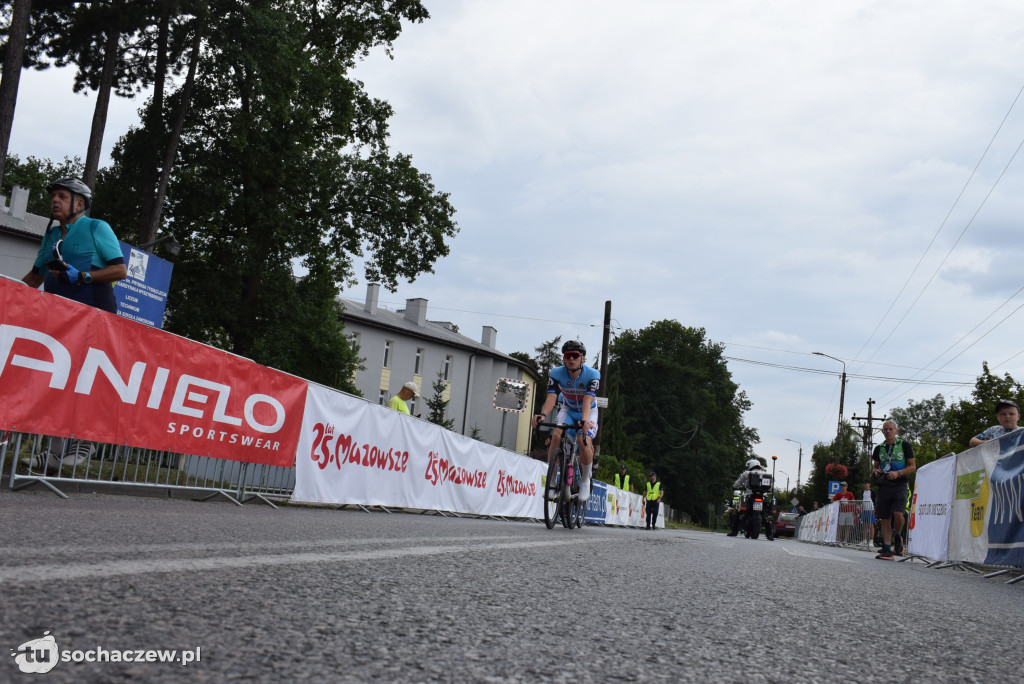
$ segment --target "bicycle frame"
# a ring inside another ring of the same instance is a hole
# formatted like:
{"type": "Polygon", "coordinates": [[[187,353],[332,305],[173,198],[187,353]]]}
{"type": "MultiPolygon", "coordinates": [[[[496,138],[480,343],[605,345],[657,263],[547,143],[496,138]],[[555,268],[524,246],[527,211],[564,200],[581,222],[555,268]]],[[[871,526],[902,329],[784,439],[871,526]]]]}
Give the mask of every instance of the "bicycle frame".
{"type": "Polygon", "coordinates": [[[540,425],[562,430],[560,445],[549,455],[548,472],[543,493],[543,500],[545,524],[550,530],[559,519],[565,528],[582,527],[585,502],[580,501],[578,497],[580,472],[579,450],[575,434],[571,436],[570,431],[582,428],[580,424],[543,423],[540,425]]]}

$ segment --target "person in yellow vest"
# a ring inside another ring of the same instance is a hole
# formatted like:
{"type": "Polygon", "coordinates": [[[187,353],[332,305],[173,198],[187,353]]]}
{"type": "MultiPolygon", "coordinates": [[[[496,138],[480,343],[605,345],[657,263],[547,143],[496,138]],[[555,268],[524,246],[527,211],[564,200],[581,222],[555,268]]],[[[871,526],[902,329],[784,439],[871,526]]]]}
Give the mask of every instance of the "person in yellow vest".
{"type": "Polygon", "coordinates": [[[397,394],[392,397],[387,407],[409,415],[410,413],[407,402],[412,399],[420,396],[415,382],[409,381],[403,385],[397,394]]]}
{"type": "Polygon", "coordinates": [[[660,503],[664,493],[659,482],[655,471],[651,471],[649,475],[650,479],[646,486],[646,521],[648,530],[656,529],[656,524],[660,503]]]}
{"type": "Polygon", "coordinates": [[[615,485],[616,487],[625,491],[632,491],[630,480],[630,477],[627,473],[627,468],[625,464],[620,467],[620,472],[615,475],[615,485]]]}

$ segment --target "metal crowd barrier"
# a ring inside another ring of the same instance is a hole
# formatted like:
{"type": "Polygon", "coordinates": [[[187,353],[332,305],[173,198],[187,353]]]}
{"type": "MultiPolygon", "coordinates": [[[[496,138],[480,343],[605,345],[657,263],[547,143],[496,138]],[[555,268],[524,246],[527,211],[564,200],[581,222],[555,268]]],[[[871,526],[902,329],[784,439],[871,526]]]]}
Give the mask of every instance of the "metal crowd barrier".
{"type": "Polygon", "coordinates": [[[0,476],[8,468],[8,487],[13,491],[36,485],[43,486],[62,498],[68,498],[61,488],[84,485],[157,490],[197,494],[203,501],[219,496],[239,505],[255,500],[277,508],[271,498],[288,499],[294,489],[295,477],[294,468],[253,464],[201,456],[185,455],[162,451],[21,433],[7,433],[0,437],[0,476]]]}

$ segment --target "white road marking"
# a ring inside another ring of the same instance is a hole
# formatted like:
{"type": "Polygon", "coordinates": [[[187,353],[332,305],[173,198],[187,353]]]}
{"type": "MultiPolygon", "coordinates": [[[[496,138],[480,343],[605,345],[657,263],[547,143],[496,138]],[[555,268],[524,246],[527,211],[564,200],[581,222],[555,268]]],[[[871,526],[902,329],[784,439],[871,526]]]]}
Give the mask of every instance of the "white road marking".
{"type": "Polygon", "coordinates": [[[853,559],[818,551],[798,547],[792,548],[788,545],[780,545],[788,553],[795,556],[808,558],[837,561],[851,563],[858,563],[860,559],[853,559]]]}
{"type": "MultiPolygon", "coordinates": [[[[58,580],[105,578],[160,572],[189,572],[328,562],[338,563],[462,553],[470,553],[514,549],[529,549],[612,541],[609,537],[602,538],[590,536],[559,540],[470,543],[454,545],[440,545],[354,551],[297,553],[278,555],[260,555],[195,558],[166,558],[112,561],[97,563],[50,564],[0,568],[0,584],[11,584],[58,580]]],[[[478,542],[480,537],[466,539],[478,542]]]]}

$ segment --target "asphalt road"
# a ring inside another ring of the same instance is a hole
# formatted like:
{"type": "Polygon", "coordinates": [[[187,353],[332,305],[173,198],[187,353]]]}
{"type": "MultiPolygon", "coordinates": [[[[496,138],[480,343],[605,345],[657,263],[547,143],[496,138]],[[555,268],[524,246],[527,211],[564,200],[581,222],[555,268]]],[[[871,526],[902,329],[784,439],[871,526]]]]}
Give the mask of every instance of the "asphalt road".
{"type": "Polygon", "coordinates": [[[49,632],[60,652],[71,658],[98,651],[189,650],[200,649],[198,663],[56,663],[46,675],[22,674],[14,656],[0,661],[0,681],[192,681],[497,682],[679,681],[684,682],[1023,682],[1020,648],[1024,610],[1024,583],[1012,585],[951,569],[926,569],[923,563],[883,562],[864,552],[780,541],[734,539],[715,533],[596,528],[547,530],[541,523],[513,522],[249,505],[80,494],[65,501],[43,492],[0,492],[0,652],[5,654],[49,632]]]}

